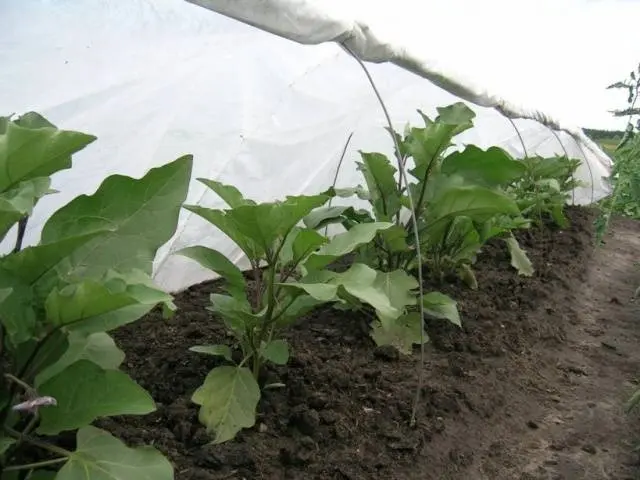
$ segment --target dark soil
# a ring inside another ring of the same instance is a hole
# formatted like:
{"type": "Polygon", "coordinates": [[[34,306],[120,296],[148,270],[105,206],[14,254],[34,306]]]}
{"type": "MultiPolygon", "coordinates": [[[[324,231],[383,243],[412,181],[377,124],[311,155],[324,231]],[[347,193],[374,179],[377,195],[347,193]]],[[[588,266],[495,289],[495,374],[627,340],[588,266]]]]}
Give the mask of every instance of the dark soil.
{"type": "Polygon", "coordinates": [[[533,278],[519,277],[509,264],[508,253],[501,243],[490,244],[480,256],[476,267],[479,288],[476,292],[460,285],[446,285],[438,289],[458,299],[463,321],[462,330],[440,320],[430,324],[425,366],[425,382],[416,428],[408,427],[420,365],[418,352],[410,357],[399,356],[393,349],[376,348],[353,313],[322,309],[301,321],[286,335],[292,346],[292,357],[286,367],[269,369],[267,376],[286,385],[283,389],[264,391],[255,428],[241,432],[234,441],[212,446],[189,398],[218,360],[187,351],[191,345],[225,343],[225,331],[205,308],[216,283],[199,285],[177,296],[178,314],[167,322],[157,313],[116,332],[115,339],[128,356],[123,366],[158,402],[158,412],[145,417],[117,417],[100,423],[130,444],[153,444],[173,460],[177,480],[234,479],[466,480],[495,479],[626,479],[636,470],[629,440],[638,424],[621,410],[640,360],[638,309],[629,299],[640,278],[632,262],[638,257],[640,224],[618,221],[605,249],[594,252],[591,239],[593,215],[588,209],[569,208],[571,227],[566,230],[535,230],[524,232],[519,239],[537,269],[533,278]]]}

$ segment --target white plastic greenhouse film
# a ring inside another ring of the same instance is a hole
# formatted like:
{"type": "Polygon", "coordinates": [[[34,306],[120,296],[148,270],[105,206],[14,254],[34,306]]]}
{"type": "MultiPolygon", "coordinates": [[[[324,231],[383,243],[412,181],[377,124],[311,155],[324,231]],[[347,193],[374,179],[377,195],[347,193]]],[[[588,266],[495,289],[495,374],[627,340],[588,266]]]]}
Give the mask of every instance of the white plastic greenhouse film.
{"type": "MultiPolygon", "coordinates": [[[[150,169],[188,153],[195,154],[194,177],[207,177],[237,186],[247,196],[259,201],[317,192],[330,186],[347,137],[354,132],[337,184],[342,187],[362,182],[354,166],[359,150],[392,152],[382,112],[358,64],[336,44],[301,45],[180,0],[152,0],[61,2],[38,0],[7,0],[0,5],[0,104],[6,113],[37,110],[60,127],[96,134],[99,140],[75,156],[74,168],[54,175],[53,187],[61,192],[39,203],[27,227],[26,244],[37,243],[43,223],[53,212],[80,194],[93,193],[106,176],[115,173],[139,177],[150,169]]],[[[214,276],[192,261],[172,254],[185,246],[206,245],[219,250],[242,268],[248,266],[240,250],[226,237],[198,217],[183,210],[175,237],[157,253],[154,275],[160,286],[174,292],[214,276]]],[[[459,101],[459,97],[410,72],[388,62],[368,66],[399,130],[408,122],[418,122],[417,108],[433,115],[436,107],[459,101]]],[[[587,160],[578,175],[591,185],[576,192],[576,201],[583,204],[602,197],[607,190],[601,178],[608,174],[608,158],[592,146],[561,131],[558,135],[568,155],[587,160]]],[[[484,148],[496,144],[521,157],[523,148],[512,124],[493,108],[471,106],[477,112],[476,127],[459,138],[484,148]]],[[[529,154],[563,154],[562,146],[548,128],[533,120],[515,120],[529,154]]],[[[186,202],[222,208],[222,201],[194,180],[186,202]]],[[[6,252],[13,241],[11,233],[1,248],[6,252]]]]}

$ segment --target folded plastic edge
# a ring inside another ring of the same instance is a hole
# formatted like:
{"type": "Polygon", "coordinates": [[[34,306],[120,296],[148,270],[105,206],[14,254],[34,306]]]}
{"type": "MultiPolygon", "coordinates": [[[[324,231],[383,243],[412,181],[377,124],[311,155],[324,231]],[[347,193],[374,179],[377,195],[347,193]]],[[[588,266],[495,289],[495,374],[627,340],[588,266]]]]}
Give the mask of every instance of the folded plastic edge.
{"type": "Polygon", "coordinates": [[[184,0],[190,3],[229,17],[259,29],[302,44],[313,45],[331,42],[337,43],[350,53],[365,61],[375,63],[392,63],[425,79],[454,95],[478,106],[495,109],[507,118],[534,120],[556,131],[563,131],[570,135],[579,144],[590,150],[609,172],[612,164],[611,158],[577,126],[565,124],[541,111],[523,108],[477,85],[473,85],[469,79],[458,80],[452,75],[413,54],[405,47],[382,41],[368,25],[355,21],[343,12],[326,5],[321,6],[306,0],[269,0],[258,2],[251,0],[184,0]]]}

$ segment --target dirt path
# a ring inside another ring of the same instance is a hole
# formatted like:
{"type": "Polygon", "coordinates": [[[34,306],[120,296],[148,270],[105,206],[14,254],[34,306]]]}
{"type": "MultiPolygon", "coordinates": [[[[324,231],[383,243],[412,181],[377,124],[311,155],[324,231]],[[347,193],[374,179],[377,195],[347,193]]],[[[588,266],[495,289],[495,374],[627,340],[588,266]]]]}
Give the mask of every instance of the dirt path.
{"type": "Polygon", "coordinates": [[[489,478],[535,480],[628,480],[640,478],[637,455],[633,453],[634,446],[640,442],[640,422],[637,415],[626,414],[623,409],[640,371],[640,302],[634,303],[631,299],[636,286],[640,285],[640,270],[636,264],[640,259],[640,224],[628,221],[617,221],[604,247],[595,252],[588,269],[584,288],[577,293],[576,317],[566,329],[566,340],[553,356],[548,347],[540,348],[536,353],[542,361],[539,402],[540,410],[530,412],[529,428],[501,459],[510,458],[512,465],[501,468],[498,477],[486,475],[492,467],[485,462],[475,474],[469,473],[468,478],[489,478]]]}

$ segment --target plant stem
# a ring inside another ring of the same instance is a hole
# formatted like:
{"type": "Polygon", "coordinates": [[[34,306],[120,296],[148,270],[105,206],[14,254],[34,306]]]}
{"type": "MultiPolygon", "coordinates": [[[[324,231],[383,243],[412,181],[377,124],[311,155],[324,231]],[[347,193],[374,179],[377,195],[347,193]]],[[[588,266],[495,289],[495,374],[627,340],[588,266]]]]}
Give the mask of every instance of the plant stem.
{"type": "Polygon", "coordinates": [[[23,470],[29,470],[48,466],[53,465],[67,461],[68,460],[67,456],[54,459],[27,464],[5,467],[4,472],[23,470]]]}
{"type": "Polygon", "coordinates": [[[295,298],[293,298],[276,314],[272,316],[274,317],[270,320],[272,324],[276,322],[293,303],[295,300],[295,298]]]}
{"type": "MultiPolygon", "coordinates": [[[[29,385],[12,374],[7,373],[3,376],[12,383],[11,387],[9,388],[8,403],[6,407],[1,410],[0,415],[0,425],[4,425],[9,413],[11,406],[14,402],[14,399],[16,395],[16,385],[21,387],[27,392],[35,392],[35,389],[29,385]]],[[[37,346],[35,350],[39,350],[37,346]]],[[[31,361],[33,357],[33,354],[30,360],[31,361]]]]}
{"type": "MultiPolygon", "coordinates": [[[[401,196],[403,192],[403,177],[400,173],[397,185],[398,191],[400,195],[401,196]]],[[[400,227],[401,221],[400,217],[401,213],[401,209],[399,209],[396,215],[396,225],[400,227]]],[[[406,165],[407,156],[402,156],[400,161],[402,162],[403,166],[406,165]]],[[[398,152],[396,157],[400,158],[400,152],[398,152]]],[[[408,189],[409,187],[407,184],[406,188],[408,189]]]]}
{"type": "MultiPolygon", "coordinates": [[[[619,187],[621,183],[621,179],[619,175],[615,182],[614,189],[608,206],[605,212],[602,213],[604,222],[602,226],[597,239],[597,243],[601,243],[602,238],[608,229],[611,216],[613,213],[619,194],[619,187]]],[[[616,152],[620,150],[625,145],[629,139],[630,132],[633,132],[633,114],[628,115],[627,127],[622,139],[616,148],[616,152]]],[[[632,100],[630,109],[633,110],[639,97],[638,94],[638,90],[640,87],[640,77],[635,85],[635,95],[632,100]]],[[[592,192],[594,187],[592,181],[592,192]]],[[[619,157],[616,161],[620,162],[619,157]]]]}
{"type": "MultiPolygon", "coordinates": [[[[312,253],[313,248],[308,249],[297,259],[293,263],[287,270],[286,274],[280,278],[280,283],[284,283],[296,272],[297,268],[303,260],[307,258],[308,255],[312,253]]],[[[276,298],[279,294],[281,286],[277,286],[275,290],[276,298]]]]}
{"type": "Polygon", "coordinates": [[[5,376],[5,378],[20,386],[27,392],[34,392],[35,390],[34,388],[29,385],[13,375],[8,373],[7,373],[3,375],[5,376]]]}
{"type": "Polygon", "coordinates": [[[238,368],[242,368],[246,362],[247,363],[252,357],[253,359],[253,353],[249,353],[249,354],[245,356],[238,366],[238,368]]]}
{"type": "Polygon", "coordinates": [[[37,439],[32,437],[28,435],[24,435],[21,433],[9,427],[4,426],[5,432],[9,434],[12,437],[18,440],[23,440],[30,444],[61,456],[68,457],[72,456],[72,452],[62,448],[37,439]]]}
{"type": "Polygon", "coordinates": [[[36,425],[39,420],[39,416],[36,409],[36,411],[28,423],[22,431],[21,436],[21,438],[17,440],[16,445],[15,443],[16,446],[20,444],[24,438],[30,434],[36,425]]]}
{"type": "Polygon", "coordinates": [[[21,250],[24,237],[26,231],[26,227],[28,222],[28,216],[24,216],[19,220],[18,225],[18,230],[16,239],[16,243],[13,250],[13,253],[17,253],[21,250]]]}
{"type": "Polygon", "coordinates": [[[275,284],[276,269],[279,257],[286,239],[293,229],[293,226],[283,235],[282,240],[273,254],[267,253],[267,261],[268,265],[267,270],[268,274],[267,283],[267,309],[265,313],[264,320],[256,342],[252,344],[254,349],[253,374],[257,381],[261,365],[261,359],[259,352],[268,326],[272,324],[277,301],[277,290],[275,284]]]}
{"type": "Polygon", "coordinates": [[[260,371],[261,366],[261,362],[260,355],[255,355],[253,358],[253,375],[256,380],[258,379],[260,371]]]}
{"type": "MultiPolygon", "coordinates": [[[[342,153],[337,166],[332,185],[332,187],[334,190],[337,183],[338,176],[348,147],[348,146],[355,132],[351,132],[347,139],[347,140],[343,148],[342,153]]],[[[328,229],[329,225],[327,224],[325,228],[324,236],[326,237],[328,233],[328,229]]],[[[330,208],[332,204],[333,197],[329,199],[328,206],[330,208]]]]}
{"type": "MultiPolygon", "coordinates": [[[[265,326],[271,323],[275,307],[276,300],[275,293],[275,260],[268,269],[267,298],[267,310],[265,313],[263,324],[256,341],[253,345],[254,351],[255,353],[253,363],[253,374],[255,379],[257,380],[261,365],[261,359],[259,353],[266,330],[265,326]]],[[[274,258],[277,260],[280,250],[279,248],[274,258]]]]}
{"type": "Polygon", "coordinates": [[[261,310],[260,306],[261,302],[262,288],[262,277],[261,273],[259,266],[259,262],[251,262],[252,270],[255,283],[255,294],[254,301],[252,306],[254,310],[254,313],[261,310]]]}

